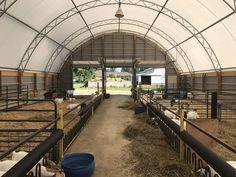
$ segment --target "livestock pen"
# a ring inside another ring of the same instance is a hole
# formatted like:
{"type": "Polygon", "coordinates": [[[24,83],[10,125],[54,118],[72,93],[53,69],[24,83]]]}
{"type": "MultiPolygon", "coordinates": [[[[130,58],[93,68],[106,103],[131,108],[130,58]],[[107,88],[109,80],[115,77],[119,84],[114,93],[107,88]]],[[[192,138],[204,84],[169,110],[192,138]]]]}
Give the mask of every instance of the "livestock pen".
{"type": "Polygon", "coordinates": [[[11,154],[13,150],[31,152],[37,151],[37,161],[34,157],[35,155],[29,152],[29,157],[33,158],[29,161],[33,163],[28,165],[19,161],[19,165],[18,168],[22,168],[21,174],[15,174],[16,167],[5,174],[7,175],[12,174],[21,176],[30,170],[29,166],[33,167],[37,163],[40,158],[44,157],[57,163],[63,155],[65,150],[67,149],[74,139],[85,125],[89,118],[94,112],[97,107],[101,103],[102,97],[99,93],[71,101],[67,100],[60,104],[52,100],[32,99],[9,99],[6,101],[18,101],[27,102],[28,105],[1,110],[0,123],[0,160],[11,159],[11,154]],[[68,110],[67,107],[72,103],[77,105],[73,108],[68,110]],[[46,149],[42,150],[45,143],[49,144],[46,149]],[[63,123],[65,126],[61,127],[63,123]],[[63,131],[59,131],[60,128],[63,131]],[[63,132],[65,136],[62,136],[63,132]]]}
{"type": "MultiPolygon", "coordinates": [[[[189,125],[193,127],[203,134],[207,137],[211,139],[216,143],[214,147],[207,146],[199,139],[185,129],[181,130],[180,128],[180,124],[177,124],[163,113],[163,107],[176,115],[176,119],[180,120],[180,114],[172,110],[171,111],[170,100],[151,100],[150,96],[147,93],[137,89],[133,89],[133,93],[132,94],[134,99],[141,102],[145,106],[150,117],[155,117],[155,120],[166,136],[169,143],[177,152],[181,154],[181,147],[183,148],[183,158],[188,164],[192,165],[194,170],[205,168],[205,174],[211,177],[224,176],[231,176],[232,174],[236,175],[236,170],[232,166],[227,163],[227,161],[235,161],[236,157],[236,151],[235,142],[233,137],[235,137],[235,132],[231,132],[231,139],[230,136],[224,137],[225,133],[221,133],[233,127],[226,126],[225,122],[222,127],[222,123],[229,119],[220,119],[224,121],[220,121],[218,118],[220,129],[218,136],[216,136],[203,128],[195,124],[193,120],[189,120],[183,117],[184,121],[189,125]],[[181,140],[185,142],[181,146],[181,140]],[[212,169],[215,170],[214,174],[212,169]]],[[[212,107],[209,107],[210,111],[218,111],[216,110],[212,110],[212,107]]],[[[230,121],[234,121],[233,117],[230,121]]],[[[180,108],[179,113],[182,112],[180,108]]],[[[207,119],[206,117],[201,119],[207,119]]]]}

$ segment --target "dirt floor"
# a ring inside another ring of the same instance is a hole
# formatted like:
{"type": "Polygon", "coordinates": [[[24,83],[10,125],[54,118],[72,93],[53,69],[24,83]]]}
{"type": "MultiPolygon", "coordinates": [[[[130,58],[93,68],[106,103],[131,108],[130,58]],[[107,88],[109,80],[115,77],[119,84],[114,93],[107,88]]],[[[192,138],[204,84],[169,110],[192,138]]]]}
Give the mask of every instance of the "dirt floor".
{"type": "Polygon", "coordinates": [[[111,96],[111,98],[104,101],[96,111],[96,114],[90,120],[88,124],[66,153],[84,152],[88,152],[95,155],[95,161],[96,165],[93,177],[160,177],[179,177],[177,176],[188,177],[191,175],[191,171],[187,165],[179,162],[178,160],[178,156],[165,141],[165,137],[157,127],[157,129],[152,126],[147,124],[145,120],[139,120],[145,114],[134,116],[132,100],[126,96],[111,96]]]}
{"type": "Polygon", "coordinates": [[[94,154],[95,160],[96,165],[95,170],[93,177],[120,177],[124,176],[128,177],[132,177],[132,175],[128,173],[128,171],[123,168],[123,160],[122,156],[125,154],[124,147],[130,142],[123,137],[122,133],[128,124],[132,123],[133,112],[129,110],[124,110],[117,107],[127,100],[127,96],[111,96],[111,98],[106,100],[100,105],[95,114],[90,120],[86,127],[68,150],[67,153],[82,152],[88,152],[94,154]]]}

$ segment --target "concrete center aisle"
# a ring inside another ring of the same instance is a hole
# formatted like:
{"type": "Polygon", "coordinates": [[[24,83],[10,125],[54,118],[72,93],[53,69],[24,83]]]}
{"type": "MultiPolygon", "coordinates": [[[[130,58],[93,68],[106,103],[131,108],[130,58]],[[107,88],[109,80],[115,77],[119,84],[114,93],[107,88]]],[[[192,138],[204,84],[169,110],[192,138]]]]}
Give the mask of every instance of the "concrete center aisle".
{"type": "Polygon", "coordinates": [[[93,177],[123,177],[121,176],[132,177],[128,174],[128,170],[124,170],[125,162],[124,163],[125,151],[125,146],[130,142],[123,137],[122,133],[128,124],[132,122],[133,112],[132,110],[126,110],[117,107],[122,104],[126,101],[132,99],[128,96],[112,96],[108,99],[105,99],[96,111],[94,116],[91,118],[86,126],[82,131],[70,148],[68,149],[67,153],[83,152],[87,152],[92,153],[95,157],[95,163],[96,165],[93,177]]]}

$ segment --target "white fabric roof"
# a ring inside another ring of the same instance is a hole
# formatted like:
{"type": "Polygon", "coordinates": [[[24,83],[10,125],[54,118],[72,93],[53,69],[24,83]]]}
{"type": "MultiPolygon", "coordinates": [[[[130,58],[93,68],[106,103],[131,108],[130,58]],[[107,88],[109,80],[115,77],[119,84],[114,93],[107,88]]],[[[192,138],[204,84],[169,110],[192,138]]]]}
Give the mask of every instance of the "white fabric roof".
{"type": "MultiPolygon", "coordinates": [[[[97,35],[105,31],[117,29],[119,21],[114,15],[118,7],[119,0],[44,0],[1,0],[0,5],[0,67],[24,69],[44,71],[58,72],[66,58],[75,48],[79,44],[85,40],[97,35]]],[[[121,0],[121,7],[125,15],[121,20],[120,31],[130,31],[141,34],[145,37],[152,39],[161,45],[162,49],[168,53],[180,66],[183,72],[215,69],[219,70],[223,68],[236,67],[235,51],[236,51],[236,0],[147,0],[121,0]],[[163,31],[169,36],[164,39],[159,30],[163,31]],[[176,50],[180,47],[185,52],[184,56],[176,50]]]]}

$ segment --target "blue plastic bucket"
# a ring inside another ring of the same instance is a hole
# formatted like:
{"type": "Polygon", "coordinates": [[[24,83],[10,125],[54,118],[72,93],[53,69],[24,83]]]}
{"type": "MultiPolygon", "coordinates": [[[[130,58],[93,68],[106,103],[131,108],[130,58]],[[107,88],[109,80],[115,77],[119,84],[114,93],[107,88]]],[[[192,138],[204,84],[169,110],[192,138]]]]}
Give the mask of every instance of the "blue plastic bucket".
{"type": "Polygon", "coordinates": [[[137,114],[145,112],[145,107],[141,107],[139,106],[134,108],[134,113],[137,114]]]}
{"type": "Polygon", "coordinates": [[[72,154],[66,155],[63,159],[61,163],[61,166],[65,173],[66,177],[90,177],[93,173],[95,166],[95,160],[93,155],[88,153],[74,153],[72,154]]]}

